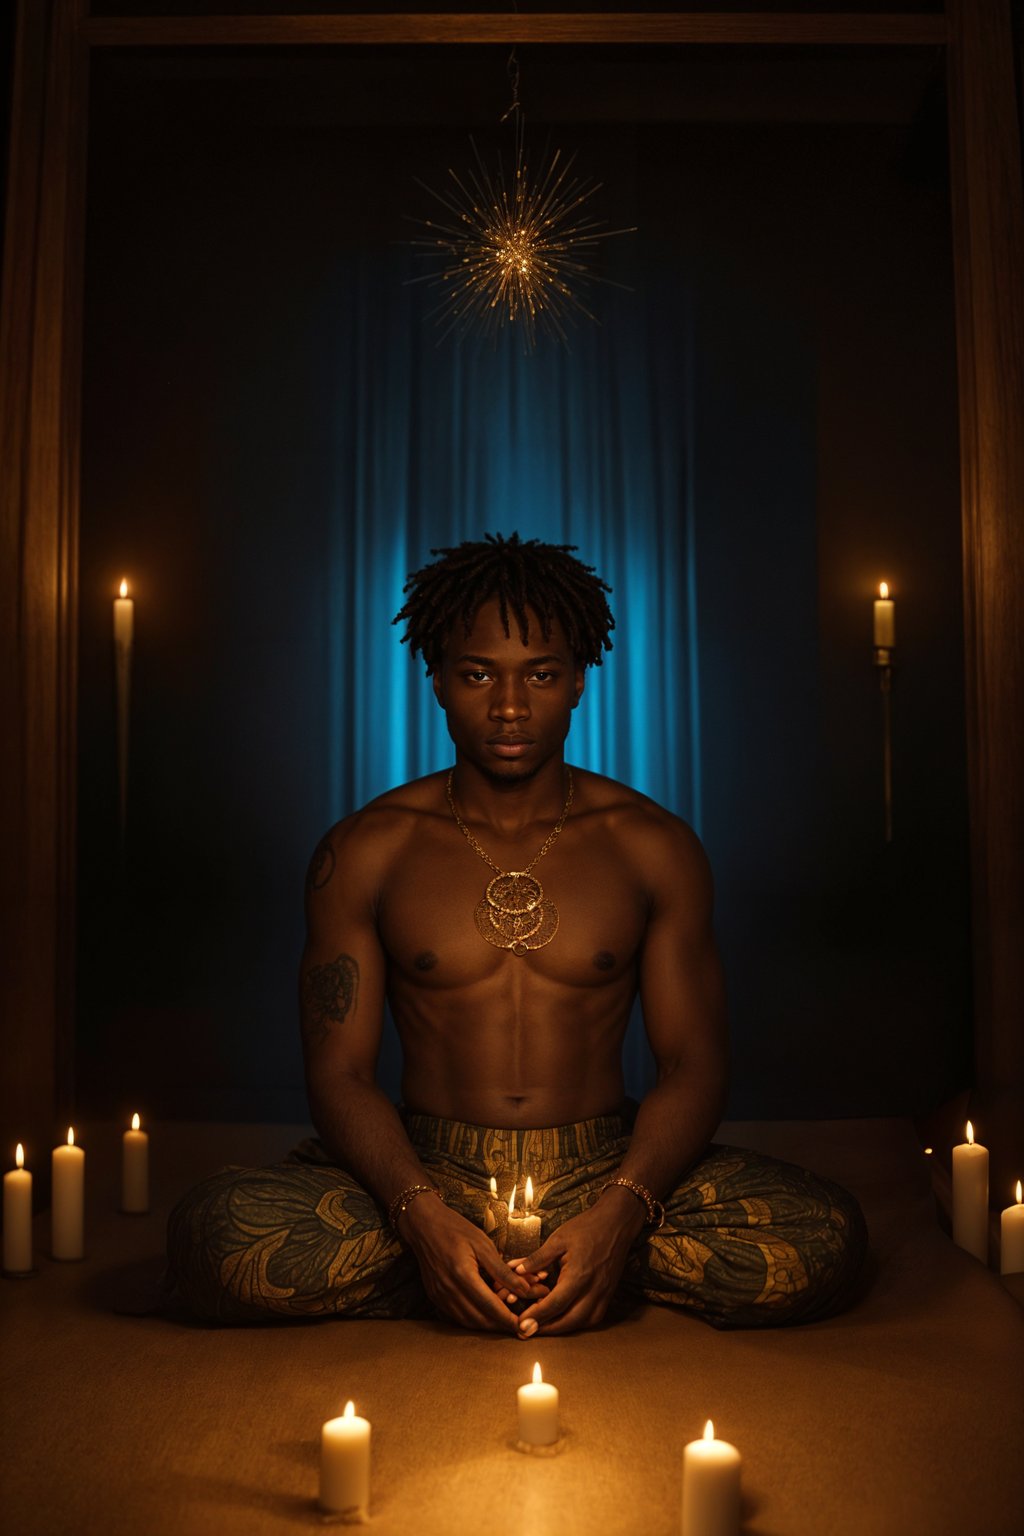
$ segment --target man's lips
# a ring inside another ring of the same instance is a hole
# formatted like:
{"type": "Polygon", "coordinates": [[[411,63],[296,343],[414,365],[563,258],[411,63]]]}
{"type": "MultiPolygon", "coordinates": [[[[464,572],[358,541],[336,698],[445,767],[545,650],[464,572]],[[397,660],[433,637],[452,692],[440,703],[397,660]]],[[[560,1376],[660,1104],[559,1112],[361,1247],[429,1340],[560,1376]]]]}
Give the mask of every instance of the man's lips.
{"type": "Polygon", "coordinates": [[[532,739],[521,736],[501,735],[489,739],[488,744],[493,750],[503,756],[514,757],[522,754],[527,748],[533,744],[532,739]]]}

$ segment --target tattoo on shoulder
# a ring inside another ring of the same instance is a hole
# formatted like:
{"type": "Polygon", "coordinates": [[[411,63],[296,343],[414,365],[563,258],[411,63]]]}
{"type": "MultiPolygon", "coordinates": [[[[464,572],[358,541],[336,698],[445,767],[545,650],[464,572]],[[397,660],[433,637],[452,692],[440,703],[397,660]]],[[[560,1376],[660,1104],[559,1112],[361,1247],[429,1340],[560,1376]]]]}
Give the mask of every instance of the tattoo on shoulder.
{"type": "Polygon", "coordinates": [[[306,883],[307,891],[323,889],[330,881],[334,873],[336,861],[333,846],[328,836],[324,837],[318,845],[313,855],[307,872],[306,883]]]}
{"type": "Polygon", "coordinates": [[[359,979],[358,962],[350,955],[340,954],[335,961],[310,968],[304,976],[302,988],[302,1029],[304,1038],[308,1044],[320,1044],[328,1035],[333,1024],[341,1024],[356,1005],[359,979]]]}

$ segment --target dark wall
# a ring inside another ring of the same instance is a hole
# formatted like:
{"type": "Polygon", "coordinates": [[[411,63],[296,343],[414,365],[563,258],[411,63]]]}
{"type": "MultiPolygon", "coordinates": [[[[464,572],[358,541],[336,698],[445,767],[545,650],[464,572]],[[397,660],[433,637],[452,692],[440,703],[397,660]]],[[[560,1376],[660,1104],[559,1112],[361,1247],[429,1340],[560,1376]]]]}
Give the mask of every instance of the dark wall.
{"type": "MultiPolygon", "coordinates": [[[[970,1058],[959,543],[951,283],[941,113],[900,126],[637,125],[626,129],[642,270],[680,279],[690,331],[689,392],[679,409],[691,432],[699,654],[700,793],[694,811],[716,871],[735,1040],[734,1115],[873,1114],[920,1111],[965,1082],[970,1058]],[[898,595],[894,844],[882,844],[880,707],[870,648],[870,597],[883,576],[898,595]]],[[[417,144],[436,157],[464,152],[465,133],[293,123],[272,90],[241,120],[227,91],[196,115],[186,82],[162,91],[149,112],[102,71],[95,82],[90,168],[81,605],[79,1091],[84,1111],[251,1118],[298,1118],[304,1108],[293,1000],[304,860],[330,815],[324,767],[331,710],[320,613],[302,586],[330,544],[334,354],[324,311],[340,250],[400,236],[417,144]],[[131,823],[123,852],[117,840],[110,600],[124,571],[138,600],[133,706],[131,823]]],[[[576,129],[598,160],[608,129],[576,129]]]]}

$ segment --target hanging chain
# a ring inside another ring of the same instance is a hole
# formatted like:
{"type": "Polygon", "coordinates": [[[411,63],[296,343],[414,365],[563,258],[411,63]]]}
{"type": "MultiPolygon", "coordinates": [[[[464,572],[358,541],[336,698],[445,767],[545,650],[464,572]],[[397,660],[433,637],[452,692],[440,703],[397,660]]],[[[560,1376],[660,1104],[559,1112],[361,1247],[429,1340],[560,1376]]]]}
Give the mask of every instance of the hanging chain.
{"type": "Polygon", "coordinates": [[[518,114],[522,111],[519,97],[520,81],[519,65],[516,46],[513,46],[507,62],[506,71],[509,81],[511,93],[511,101],[508,108],[500,120],[503,124],[514,113],[518,114]]]}
{"type": "MultiPolygon", "coordinates": [[[[516,873],[529,876],[535,866],[551,847],[563,828],[573,802],[573,777],[571,767],[567,766],[568,788],[567,797],[558,821],[529,865],[523,870],[516,873]]],[[[454,819],[472,847],[498,876],[506,873],[492,860],[460,817],[454,803],[452,784],[454,769],[449,771],[446,785],[447,798],[454,819]]]]}

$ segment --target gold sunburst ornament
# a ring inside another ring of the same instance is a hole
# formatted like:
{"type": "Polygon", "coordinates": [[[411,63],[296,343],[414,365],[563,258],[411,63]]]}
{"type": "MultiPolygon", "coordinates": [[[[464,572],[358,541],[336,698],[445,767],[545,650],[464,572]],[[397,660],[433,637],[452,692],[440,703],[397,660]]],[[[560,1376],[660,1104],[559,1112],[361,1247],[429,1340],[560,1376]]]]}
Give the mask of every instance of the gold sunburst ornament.
{"type": "Polygon", "coordinates": [[[431,271],[413,279],[440,290],[440,300],[432,313],[445,325],[443,335],[476,331],[494,339],[506,327],[520,330],[525,350],[532,351],[545,331],[566,342],[569,325],[579,316],[596,320],[580,293],[590,284],[611,282],[588,266],[586,259],[603,240],[634,231],[630,228],[611,230],[585,206],[603,184],[574,175],[575,152],[564,159],[560,151],[545,152],[536,173],[532,173],[526,157],[523,116],[518,97],[518,70],[514,50],[509,65],[514,99],[503,120],[513,117],[513,170],[508,175],[500,155],[493,175],[474,140],[470,139],[475,163],[461,175],[450,167],[451,188],[441,193],[419,182],[446,210],[447,218],[417,220],[431,233],[410,243],[441,263],[431,271]]]}

